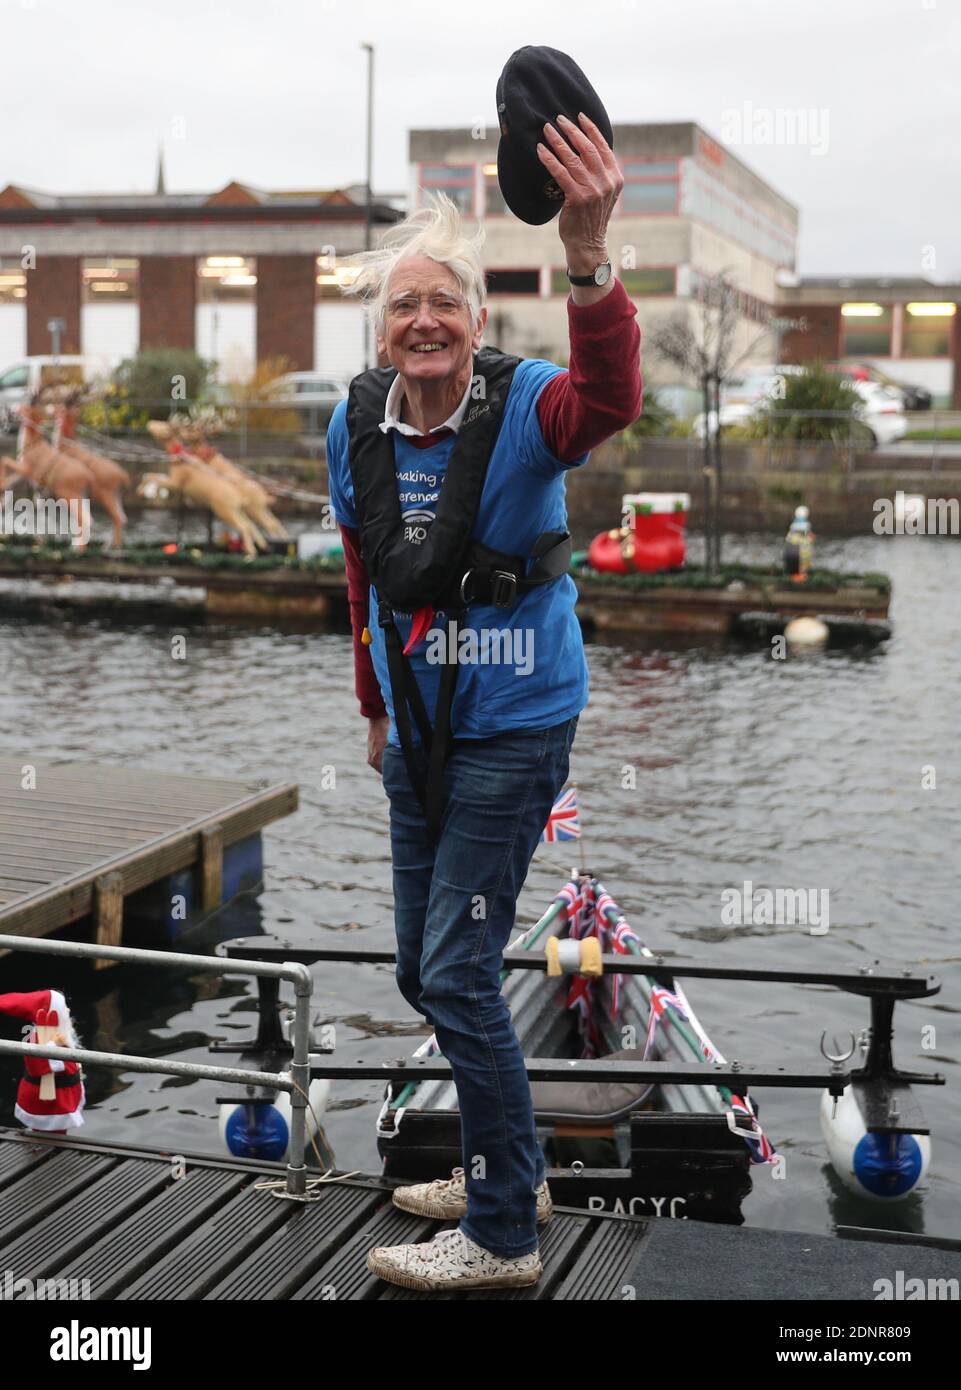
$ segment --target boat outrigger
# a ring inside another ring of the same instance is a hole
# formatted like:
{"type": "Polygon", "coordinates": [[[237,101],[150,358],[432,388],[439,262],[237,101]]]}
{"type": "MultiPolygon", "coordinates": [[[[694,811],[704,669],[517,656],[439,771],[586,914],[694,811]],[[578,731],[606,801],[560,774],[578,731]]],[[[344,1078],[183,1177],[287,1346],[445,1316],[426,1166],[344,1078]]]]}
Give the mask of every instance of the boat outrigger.
{"type": "MultiPolygon", "coordinates": [[[[821,1120],[830,1159],[841,1181],[855,1193],[884,1201],[904,1198],[922,1182],[930,1160],[929,1130],[911,1088],[915,1084],[944,1084],[943,1074],[901,1072],[893,1065],[893,1006],[898,999],[929,997],[941,989],[936,977],[881,973],[875,966],[825,972],[718,967],[657,955],[641,939],[604,886],[589,872],[576,870],[538,921],[515,938],[504,955],[503,991],[524,1050],[552,1194],[561,1205],[739,1224],[753,1165],[783,1162],[760,1125],[754,1091],[767,1086],[822,1090],[821,1120]],[[681,978],[827,986],[870,999],[870,1023],[845,1051],[820,1049],[831,1070],[802,1073],[728,1063],[708,1037],[679,982],[681,978]],[[862,1066],[846,1068],[860,1047],[862,1066]]],[[[386,1079],[386,1096],[376,1125],[385,1178],[411,1182],[446,1176],[462,1162],[457,1100],[449,1066],[430,1037],[409,1057],[378,1063],[335,1063],[320,1051],[311,1053],[311,1081],[386,1079]]],[[[393,951],[303,948],[254,937],[223,944],[225,954],[245,959],[393,963],[393,951]]],[[[242,1065],[250,1067],[268,1050],[272,1067],[282,1067],[285,1044],[277,1019],[276,986],[261,983],[259,1037],[246,1043],[215,1046],[242,1053],[242,1065]]],[[[273,1097],[249,1091],[222,1100],[245,1111],[242,1154],[259,1158],[258,1133],[277,1141],[277,1125],[267,1121],[273,1097]]]]}

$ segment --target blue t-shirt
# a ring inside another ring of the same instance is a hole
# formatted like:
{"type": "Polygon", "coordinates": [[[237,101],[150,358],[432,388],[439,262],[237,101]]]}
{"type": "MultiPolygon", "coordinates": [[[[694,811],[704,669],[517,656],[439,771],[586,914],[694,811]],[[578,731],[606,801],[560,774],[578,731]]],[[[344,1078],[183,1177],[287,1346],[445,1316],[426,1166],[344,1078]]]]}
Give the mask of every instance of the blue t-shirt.
{"type": "MultiPolygon", "coordinates": [[[[451,716],[453,737],[486,739],[510,730],[548,728],[578,714],[588,701],[588,670],[579,624],[575,615],[576,587],[570,575],[528,591],[507,611],[487,604],[471,604],[458,641],[459,669],[451,716]]],[[[524,359],[515,370],[484,486],[472,536],[483,544],[510,554],[529,556],[541,532],[566,530],[565,473],[588,460],[587,453],[568,463],[556,459],[544,441],[535,407],[544,385],[563,369],[545,360],[524,359]]],[[[452,433],[428,449],[419,449],[397,430],[391,430],[401,507],[408,543],[420,545],[433,519],[443,477],[456,440],[452,433]]],[[[358,527],[348,457],[347,402],[342,400],[333,413],[326,440],[330,500],[336,520],[344,526],[358,527]]],[[[439,681],[448,638],[447,615],[439,610],[428,633],[408,656],[430,719],[434,722],[439,681]]],[[[377,622],[377,597],[373,585],[370,592],[371,655],[390,721],[389,742],[399,747],[391,697],[383,632],[377,622]]],[[[406,646],[411,626],[411,614],[396,614],[397,627],[406,646]]]]}

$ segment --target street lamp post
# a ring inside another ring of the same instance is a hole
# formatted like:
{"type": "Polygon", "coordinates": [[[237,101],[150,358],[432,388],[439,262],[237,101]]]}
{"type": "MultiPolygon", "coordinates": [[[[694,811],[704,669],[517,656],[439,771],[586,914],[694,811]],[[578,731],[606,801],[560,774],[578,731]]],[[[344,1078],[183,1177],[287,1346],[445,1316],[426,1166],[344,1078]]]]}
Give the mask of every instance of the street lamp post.
{"type": "Polygon", "coordinates": [[[54,359],[58,359],[60,355],[61,345],[61,336],[65,330],[66,326],[66,321],[62,318],[56,317],[48,320],[47,327],[51,335],[52,343],[52,355],[54,359]]]}

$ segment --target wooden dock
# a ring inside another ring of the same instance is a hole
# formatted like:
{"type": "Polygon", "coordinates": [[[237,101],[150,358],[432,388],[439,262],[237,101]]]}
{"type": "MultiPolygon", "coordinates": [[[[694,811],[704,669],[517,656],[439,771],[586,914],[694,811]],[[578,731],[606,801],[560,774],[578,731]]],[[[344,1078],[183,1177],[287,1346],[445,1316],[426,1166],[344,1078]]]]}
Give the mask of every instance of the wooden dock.
{"type": "Polygon", "coordinates": [[[134,895],[137,920],[149,921],[153,914],[168,936],[221,906],[240,891],[258,886],[262,872],[259,834],[265,825],[298,809],[297,785],[245,782],[99,764],[67,763],[48,764],[0,757],[0,934],[43,936],[90,917],[96,942],[118,946],[123,939],[124,909],[134,895]],[[170,913],[170,891],[183,896],[188,917],[174,925],[162,919],[170,913]]]}
{"type": "Polygon", "coordinates": [[[539,1242],[545,1271],[538,1285],[525,1289],[440,1295],[416,1293],[386,1284],[367,1270],[365,1255],[372,1246],[424,1240],[443,1224],[406,1214],[391,1203],[392,1185],[373,1177],[353,1177],[323,1186],[321,1198],[305,1204],[278,1199],[256,1184],[283,1178],[281,1164],[185,1155],[178,1166],[171,1153],[162,1154],[129,1147],[0,1131],[0,1268],[14,1279],[89,1280],[87,1294],[93,1300],[384,1300],[446,1297],[583,1300],[619,1298],[648,1223],[638,1219],[558,1208],[539,1242]]]}

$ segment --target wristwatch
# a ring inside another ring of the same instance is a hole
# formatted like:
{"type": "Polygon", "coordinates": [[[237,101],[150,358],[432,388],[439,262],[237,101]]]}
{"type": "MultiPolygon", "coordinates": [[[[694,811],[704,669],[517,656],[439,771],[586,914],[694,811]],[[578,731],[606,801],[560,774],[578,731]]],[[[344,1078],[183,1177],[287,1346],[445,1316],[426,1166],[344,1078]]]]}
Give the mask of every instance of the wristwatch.
{"type": "Polygon", "coordinates": [[[591,274],[585,275],[573,275],[568,267],[566,270],[567,278],[572,285],[582,287],[594,286],[601,287],[607,284],[611,277],[612,267],[610,260],[597,266],[591,274]]]}

